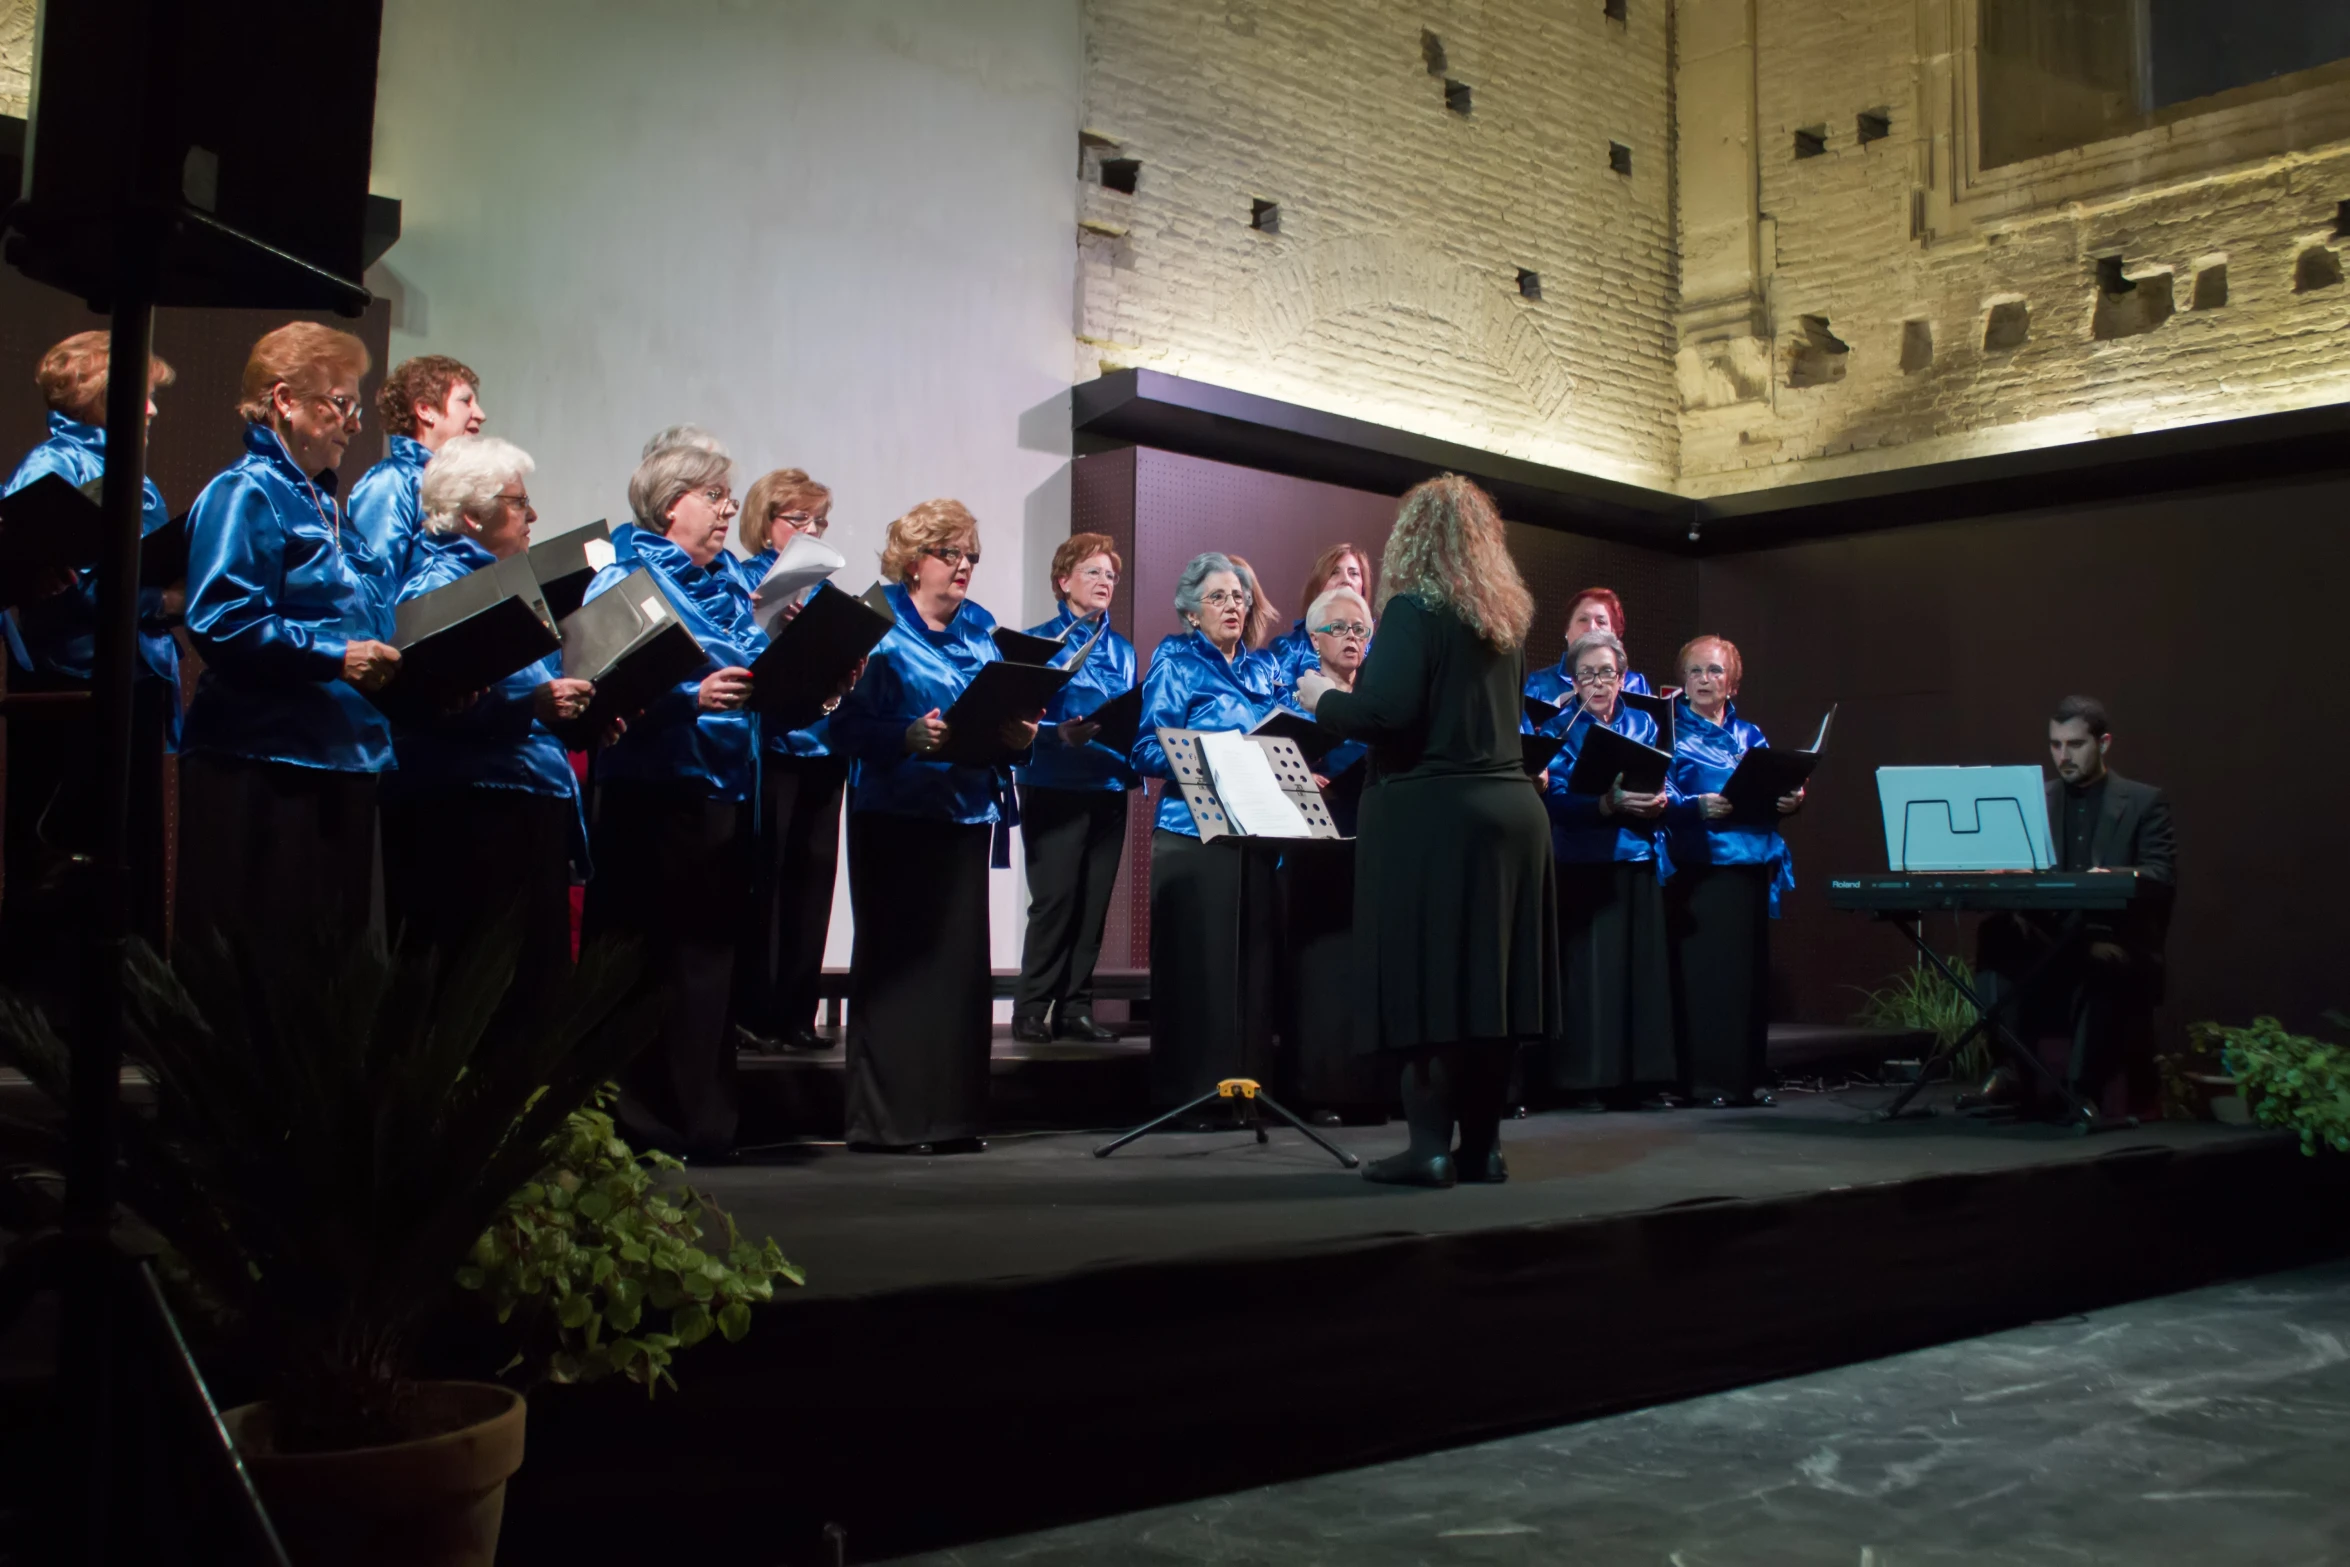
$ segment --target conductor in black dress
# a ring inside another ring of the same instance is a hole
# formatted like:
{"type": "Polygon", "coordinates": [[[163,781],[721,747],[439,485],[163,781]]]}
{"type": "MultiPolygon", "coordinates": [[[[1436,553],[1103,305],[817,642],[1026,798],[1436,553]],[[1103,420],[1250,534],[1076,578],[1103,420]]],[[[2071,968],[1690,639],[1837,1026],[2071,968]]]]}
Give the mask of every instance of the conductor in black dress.
{"type": "Polygon", "coordinates": [[[1378,598],[1379,634],[1353,691],[1336,690],[1318,673],[1301,677],[1298,696],[1328,732],[1372,746],[1356,844],[1355,943],[1358,1048],[1398,1060],[1411,1144],[1405,1152],[1365,1166],[1370,1181],[1439,1187],[1507,1179],[1497,1136],[1513,1050],[1522,1041],[1555,1036],[1561,1026],[1553,864],[1546,811],[1523,769],[1519,722],[1532,600],[1507,550],[1501,520],[1490,498],[1473,483],[1449,474],[1408,492],[1385,552],[1378,598]]]}

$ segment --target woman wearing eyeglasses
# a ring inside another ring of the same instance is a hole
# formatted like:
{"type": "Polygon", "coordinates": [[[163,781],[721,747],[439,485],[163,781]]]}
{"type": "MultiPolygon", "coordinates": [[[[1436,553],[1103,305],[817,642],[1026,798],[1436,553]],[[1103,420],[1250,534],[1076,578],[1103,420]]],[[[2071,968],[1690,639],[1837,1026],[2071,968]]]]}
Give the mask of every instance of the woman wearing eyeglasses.
{"type": "Polygon", "coordinates": [[[360,385],[370,359],[358,337],[313,323],[295,321],[260,338],[243,369],[239,410],[246,420],[244,457],[209,483],[190,512],[186,625],[205,668],[184,726],[180,782],[183,820],[177,876],[177,940],[205,940],[213,930],[305,951],[361,932],[371,917],[377,830],[377,776],[392,760],[388,722],[368,697],[395,678],[400,657],[390,644],[389,595],[369,588],[372,560],[353,546],[337,496],[337,468],[361,423],[360,385]]]}
{"type": "Polygon", "coordinates": [[[982,1151],[988,1095],[993,1005],[988,900],[991,839],[1007,817],[1008,765],[1035,744],[1038,713],[1005,721],[992,736],[955,736],[945,715],[986,664],[999,660],[994,617],[967,595],[980,555],[977,521],[959,500],[926,500],[890,525],[880,564],[895,622],[831,721],[830,744],[853,759],[849,829],[849,881],[855,919],[847,1043],[847,1136],[852,1149],[925,1155],[982,1151]],[[949,761],[949,752],[983,759],[949,761]]]}
{"type": "Polygon", "coordinates": [[[1274,871],[1259,855],[1205,845],[1173,777],[1157,730],[1251,731],[1277,708],[1277,672],[1271,661],[1244,644],[1256,599],[1228,556],[1210,551],[1194,557],[1179,577],[1173,604],[1188,630],[1159,642],[1143,685],[1142,708],[1131,758],[1138,773],[1165,780],[1151,842],[1151,1082],[1154,1101],[1165,1108],[1188,1103],[1229,1077],[1269,1078],[1273,1063],[1266,1054],[1277,960],[1274,871]],[[1235,919],[1245,912],[1247,929],[1235,932],[1235,919]]]}
{"type": "MultiPolygon", "coordinates": [[[[750,915],[737,959],[735,1001],[738,1025],[754,1044],[817,1051],[828,1045],[814,1030],[823,960],[837,876],[841,812],[849,762],[827,743],[828,720],[822,719],[800,730],[770,729],[764,736],[757,819],[744,830],[752,851],[750,915]]],[[[833,493],[798,467],[767,472],[750,487],[737,525],[744,579],[755,590],[794,535],[826,536],[833,493]]],[[[842,591],[827,583],[814,592],[842,591]]]]}
{"type": "Polygon", "coordinates": [[[1557,867],[1560,945],[1567,1003],[1565,1030],[1544,1061],[1546,1086],[1590,1108],[1666,1107],[1681,1080],[1676,1061],[1667,941],[1659,879],[1659,819],[1674,797],[1670,778],[1659,793],[1627,792],[1618,780],[1602,794],[1571,794],[1567,786],[1586,739],[1599,726],[1652,746],[1659,740],[1656,720],[1620,700],[1626,661],[1622,642],[1611,632],[1590,631],[1571,644],[1563,664],[1573,675],[1575,703],[1544,726],[1546,733],[1563,735],[1564,744],[1548,770],[1545,794],[1557,867]]]}
{"type": "Polygon", "coordinates": [[[1322,661],[1311,606],[1325,593],[1342,587],[1361,597],[1369,593],[1373,575],[1368,553],[1354,543],[1344,542],[1327,547],[1317,556],[1307,576],[1300,601],[1310,608],[1287,632],[1272,642],[1267,649],[1280,664],[1285,682],[1293,687],[1300,676],[1319,667],[1322,661]]]}
{"type": "Polygon", "coordinates": [[[723,546],[737,508],[731,492],[732,465],[722,446],[709,439],[652,443],[628,483],[633,521],[613,530],[614,561],[593,578],[585,598],[592,602],[638,568],[647,571],[707,656],[702,668],[627,721],[626,733],[594,755],[590,836],[596,873],[587,886],[582,935],[634,937],[642,942],[646,981],[662,986],[666,1002],[661,1033],[625,1075],[619,1116],[635,1141],[692,1159],[726,1159],[733,1150],[737,1120],[731,1014],[733,967],[747,880],[740,821],[755,778],[756,722],[744,711],[751,684],[748,667],[766,642],[751,615],[750,593],[723,546]]]}
{"type": "Polygon", "coordinates": [[[1099,1042],[1118,1037],[1092,1016],[1092,979],[1125,840],[1128,792],[1141,784],[1126,755],[1098,742],[1099,727],[1086,715],[1135,686],[1137,658],[1133,644],[1105,625],[1123,564],[1112,539],[1101,533],[1077,533],[1057,548],[1048,572],[1061,609],[1050,621],[1030,629],[1030,635],[1065,639],[1066,649],[1055,661],[1068,668],[1080,650],[1089,648],[1070,682],[1054,695],[1030,762],[1016,769],[1024,856],[1030,899],[1012,1025],[1014,1038],[1039,1043],[1057,1037],[1099,1042]]]}
{"type": "MultiPolygon", "coordinates": [[[[536,1017],[570,963],[572,870],[588,864],[578,788],[563,745],[548,726],[582,716],[594,691],[590,682],[562,677],[559,653],[550,653],[451,712],[396,709],[392,738],[397,763],[382,785],[386,912],[392,928],[410,948],[435,947],[452,954],[497,933],[498,922],[511,920],[519,947],[505,1005],[515,1017],[536,1017]]],[[[397,601],[412,600],[528,550],[535,515],[526,486],[535,464],[526,452],[496,437],[455,436],[430,458],[419,483],[421,525],[409,549],[410,570],[397,601]]]]}
{"type": "Polygon", "coordinates": [[[1768,744],[1760,728],[1738,716],[1733,702],[1742,678],[1742,659],[1734,643],[1710,634],[1694,639],[1679,651],[1675,673],[1684,693],[1675,706],[1675,758],[1671,774],[1676,799],[1663,816],[1672,875],[1664,888],[1682,1058],[1692,1099],[1718,1108],[1750,1104],[1773,1105],[1766,1072],[1769,921],[1777,917],[1782,892],[1794,886],[1790,852],[1775,822],[1801,808],[1802,789],[1775,800],[1771,821],[1739,820],[1722,790],[1748,750],[1768,744]]]}
{"type": "MultiPolygon", "coordinates": [[[[1625,638],[1625,613],[1620,597],[1609,587],[1590,587],[1578,591],[1569,602],[1565,639],[1567,649],[1585,635],[1599,632],[1625,638]]],[[[1556,665],[1539,668],[1528,676],[1524,693],[1570,711],[1577,705],[1571,658],[1564,651],[1556,665]]],[[[1620,691],[1643,695],[1651,692],[1647,678],[1636,671],[1626,671],[1621,682],[1620,691]]]]}

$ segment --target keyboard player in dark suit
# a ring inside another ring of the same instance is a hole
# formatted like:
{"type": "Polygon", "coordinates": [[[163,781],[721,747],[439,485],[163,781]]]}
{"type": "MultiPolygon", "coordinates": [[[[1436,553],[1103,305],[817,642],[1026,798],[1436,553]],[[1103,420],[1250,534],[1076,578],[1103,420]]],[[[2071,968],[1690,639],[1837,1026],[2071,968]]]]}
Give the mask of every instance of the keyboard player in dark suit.
{"type": "MultiPolygon", "coordinates": [[[[2093,698],[2072,695],[2061,702],[2048,722],[2049,749],[2057,777],[2047,783],[2047,806],[2056,868],[2067,871],[2137,871],[2140,891],[2125,911],[2089,915],[2080,936],[2028,995],[2018,1033],[2029,1046],[2051,1034],[2070,1040],[2062,1074],[2103,1116],[2152,1115],[2156,1096],[2152,1019],[2164,986],[2164,947],[2176,881],[2176,841],[2170,805],[2160,788],[2121,777],[2106,765],[2112,737],[2105,707],[2093,698]]],[[[2060,932],[2061,916],[2045,913],[2005,913],[1986,919],[1977,938],[1982,997],[1987,1005],[2016,986],[2060,932]]],[[[2024,1085],[2004,1066],[1984,1085],[1983,1100],[2017,1101],[2024,1085]]]]}

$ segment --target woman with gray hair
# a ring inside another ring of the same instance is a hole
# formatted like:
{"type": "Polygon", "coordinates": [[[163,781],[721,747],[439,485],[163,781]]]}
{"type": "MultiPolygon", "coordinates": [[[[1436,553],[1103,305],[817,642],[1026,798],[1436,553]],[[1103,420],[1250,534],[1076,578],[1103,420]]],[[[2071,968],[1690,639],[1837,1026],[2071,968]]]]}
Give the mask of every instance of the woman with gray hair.
{"type": "Polygon", "coordinates": [[[1670,950],[1659,876],[1659,820],[1676,795],[1669,780],[1658,793],[1626,792],[1619,777],[1602,795],[1578,795],[1566,786],[1591,729],[1602,726],[1653,747],[1660,735],[1654,718],[1620,699],[1628,673],[1624,645],[1613,632],[1593,630],[1574,639],[1560,667],[1572,681],[1574,703],[1548,722],[1543,732],[1562,736],[1564,742],[1548,773],[1544,792],[1557,868],[1560,945],[1567,992],[1574,999],[1564,1032],[1540,1063],[1529,1063],[1528,1078],[1591,1109],[1671,1106],[1681,1077],[1676,1051],[1670,975],[1670,950]]]}
{"type": "MultiPolygon", "coordinates": [[[[1255,1055],[1256,1043],[1268,1038],[1274,963],[1248,963],[1248,994],[1242,995],[1232,924],[1236,903],[1246,910],[1250,926],[1237,940],[1258,952],[1271,952],[1277,943],[1270,869],[1253,856],[1206,848],[1180,792],[1170,784],[1162,793],[1151,844],[1152,1093],[1162,1107],[1187,1103],[1230,1076],[1269,1077],[1271,1062],[1255,1055]]],[[[1131,762],[1145,777],[1172,778],[1158,729],[1247,732],[1277,707],[1273,663],[1249,652],[1244,643],[1254,598],[1228,556],[1210,551],[1193,558],[1179,578],[1173,604],[1187,629],[1158,643],[1145,679],[1131,762]]]]}
{"type": "Polygon", "coordinates": [[[746,711],[752,662],[766,642],[752,618],[750,591],[724,551],[728,524],[736,513],[730,460],[715,442],[653,442],[627,487],[635,521],[613,530],[614,561],[589,584],[590,602],[636,570],[646,571],[708,656],[700,669],[629,720],[626,734],[594,757],[591,837],[597,869],[585,902],[583,934],[634,936],[643,942],[647,979],[666,993],[663,1029],[655,1045],[636,1058],[624,1080],[620,1117],[634,1141],[691,1158],[730,1158],[737,1121],[730,998],[735,947],[745,898],[748,855],[739,830],[755,779],[756,723],[746,711]]]}
{"type": "MultiPolygon", "coordinates": [[[[493,933],[499,921],[511,921],[520,947],[506,1005],[516,1016],[533,1017],[570,963],[572,875],[587,864],[577,785],[563,746],[549,726],[582,715],[594,691],[589,682],[563,678],[557,653],[508,676],[455,712],[400,712],[391,726],[396,764],[381,784],[386,907],[394,932],[411,946],[428,945],[450,952],[493,933]]],[[[420,490],[423,523],[398,600],[411,600],[527,550],[535,517],[526,486],[535,465],[526,451],[495,437],[461,436],[450,439],[423,469],[420,490]]]]}

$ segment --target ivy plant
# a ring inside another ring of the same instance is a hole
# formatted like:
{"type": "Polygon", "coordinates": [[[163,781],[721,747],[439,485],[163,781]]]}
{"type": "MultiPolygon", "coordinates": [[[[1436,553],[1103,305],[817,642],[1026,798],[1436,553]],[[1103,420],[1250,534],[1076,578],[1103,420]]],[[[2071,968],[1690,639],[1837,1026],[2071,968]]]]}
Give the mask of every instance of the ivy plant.
{"type": "Polygon", "coordinates": [[[547,1166],[515,1191],[455,1275],[460,1289],[477,1293],[501,1323],[520,1326],[522,1345],[506,1368],[558,1383],[590,1382],[617,1373],[645,1387],[649,1397],[664,1383],[674,1388],[673,1356],[716,1333],[728,1341],[739,1341],[751,1326],[751,1308],[772,1301],[778,1283],[801,1285],[805,1277],[770,1238],[756,1245],[741,1240],[733,1220],[709,1198],[674,1179],[684,1167],[665,1153],[634,1150],[614,1129],[608,1089],[570,1115],[550,1144],[547,1166]]]}
{"type": "MultiPolygon", "coordinates": [[[[1967,1032],[1978,1020],[1974,1008],[1938,969],[1922,963],[1891,974],[1881,988],[1861,992],[1863,1002],[1854,1020],[1866,1027],[1922,1032],[1931,1036],[1938,1051],[1967,1032]]],[[[1954,1059],[1950,1066],[1955,1080],[1979,1079],[1988,1073],[1992,1064],[1990,1049],[1979,1033],[1954,1059]]],[[[1944,959],[1961,981],[1972,988],[1975,977],[1965,960],[1953,954],[1944,959]]]]}
{"type": "MultiPolygon", "coordinates": [[[[2273,1016],[2259,1016],[2248,1026],[2230,1026],[2207,1021],[2193,1025],[2188,1032],[2196,1047],[2217,1051],[2258,1123],[2297,1132],[2304,1154],[2315,1155],[2321,1146],[2350,1153],[2350,1046],[2289,1031],[2273,1016]]],[[[2350,1019],[2331,1011],[2326,1017],[2337,1029],[2350,1025],[2350,1019]]]]}

